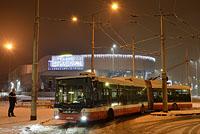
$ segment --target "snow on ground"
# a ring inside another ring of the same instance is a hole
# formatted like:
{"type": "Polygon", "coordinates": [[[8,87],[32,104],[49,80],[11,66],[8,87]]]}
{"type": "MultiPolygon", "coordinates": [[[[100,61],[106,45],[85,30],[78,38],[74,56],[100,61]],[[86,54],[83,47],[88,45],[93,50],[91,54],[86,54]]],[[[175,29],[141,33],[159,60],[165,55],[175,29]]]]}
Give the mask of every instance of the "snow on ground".
{"type": "Polygon", "coordinates": [[[12,133],[16,133],[15,130],[17,130],[23,126],[25,125],[34,124],[45,122],[53,119],[53,109],[47,108],[38,108],[37,111],[37,120],[35,121],[30,121],[31,110],[30,108],[16,107],[14,111],[16,117],[8,117],[8,113],[7,115],[9,104],[8,106],[8,102],[0,102],[0,134],[8,133],[9,130],[9,134],[12,133]]]}
{"type": "Polygon", "coordinates": [[[20,134],[84,134],[88,133],[87,129],[85,128],[78,127],[66,128],[61,128],[57,126],[45,126],[37,124],[34,125],[24,126],[21,130],[20,134]]]}
{"type": "MultiPolygon", "coordinates": [[[[65,122],[63,121],[54,120],[53,117],[53,109],[47,108],[42,108],[38,107],[37,111],[37,120],[35,121],[30,121],[30,114],[31,109],[27,107],[26,108],[20,107],[16,107],[15,109],[15,113],[16,117],[8,117],[7,115],[8,107],[8,103],[6,102],[0,102],[0,134],[80,134],[78,133],[84,134],[88,134],[86,133],[92,134],[113,133],[119,132],[117,133],[119,133],[125,130],[127,131],[127,134],[131,128],[132,129],[131,131],[135,130],[134,126],[141,126],[145,125],[145,123],[149,124],[157,122],[162,123],[165,119],[167,123],[168,121],[173,122],[173,120],[177,118],[178,117],[167,117],[169,116],[160,117],[148,115],[139,117],[132,118],[131,120],[124,120],[122,117],[122,120],[116,120],[112,123],[110,125],[108,124],[99,124],[91,129],[92,128],[76,127],[78,126],[70,127],[63,127],[65,122]]],[[[198,109],[200,107],[200,103],[194,103],[198,109]]],[[[199,119],[198,122],[199,124],[199,119]]]]}
{"type": "Polygon", "coordinates": [[[54,110],[50,108],[42,108],[38,107],[37,111],[37,120],[35,121],[30,121],[30,119],[31,109],[27,107],[16,107],[14,111],[16,117],[8,117],[7,115],[8,107],[8,102],[0,102],[0,134],[66,134],[83,133],[81,134],[87,133],[87,132],[86,128],[76,127],[72,127],[68,128],[62,127],[65,123],[65,121],[55,120],[53,118],[53,112],[54,110]]]}

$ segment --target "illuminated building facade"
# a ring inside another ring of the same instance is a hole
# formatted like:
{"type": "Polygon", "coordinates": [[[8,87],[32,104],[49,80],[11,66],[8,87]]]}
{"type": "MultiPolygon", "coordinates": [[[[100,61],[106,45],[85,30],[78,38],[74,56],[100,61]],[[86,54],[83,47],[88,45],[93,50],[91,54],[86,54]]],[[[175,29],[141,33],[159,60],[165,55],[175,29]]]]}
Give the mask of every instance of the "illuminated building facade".
{"type": "MultiPolygon", "coordinates": [[[[39,91],[50,92],[55,92],[55,78],[62,76],[76,76],[83,72],[90,72],[91,62],[91,55],[60,55],[46,56],[40,59],[39,64],[39,91]]],[[[95,54],[95,72],[97,76],[117,77],[118,76],[132,76],[132,55],[122,54],[95,54]]],[[[9,77],[10,85],[16,88],[18,92],[30,92],[32,87],[31,81],[32,65],[24,65],[20,66],[11,72],[9,77]]],[[[155,62],[156,62],[155,58],[147,56],[135,55],[135,71],[136,77],[147,79],[150,74],[154,73],[155,67],[155,62]]]]}

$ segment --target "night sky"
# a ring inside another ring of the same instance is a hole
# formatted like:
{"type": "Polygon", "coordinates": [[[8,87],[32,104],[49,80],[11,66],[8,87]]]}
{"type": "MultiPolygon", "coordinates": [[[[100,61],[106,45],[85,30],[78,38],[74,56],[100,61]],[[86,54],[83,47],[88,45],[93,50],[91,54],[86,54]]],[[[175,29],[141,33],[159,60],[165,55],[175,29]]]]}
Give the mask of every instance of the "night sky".
{"type": "MultiPolygon", "coordinates": [[[[103,47],[99,49],[95,49],[96,53],[111,53],[110,48],[114,42],[107,35],[111,36],[114,39],[118,46],[128,43],[130,44],[134,35],[136,42],[159,35],[160,29],[160,24],[159,17],[154,16],[159,14],[159,4],[165,14],[170,14],[175,13],[177,17],[171,16],[166,17],[164,22],[165,26],[165,32],[166,38],[165,42],[167,48],[172,48],[167,50],[167,66],[169,67],[174,65],[183,61],[185,57],[185,51],[187,47],[189,50],[189,55],[190,59],[198,59],[200,52],[200,41],[199,37],[200,23],[200,7],[199,9],[200,1],[198,0],[160,0],[160,5],[158,0],[119,0],[120,8],[119,12],[111,12],[108,8],[111,1],[107,0],[40,0],[40,28],[39,51],[39,56],[40,58],[47,55],[67,53],[76,54],[90,53],[91,37],[91,26],[80,21],[80,22],[74,25],[70,20],[71,15],[76,15],[86,21],[90,21],[92,13],[100,11],[96,17],[96,21],[102,22],[102,26],[96,26],[95,45],[97,47],[103,47]],[[64,18],[69,20],[64,22],[48,20],[51,18],[64,18]],[[135,15],[139,17],[131,17],[131,15],[135,15]]],[[[8,60],[11,56],[12,68],[20,65],[32,63],[33,26],[34,22],[34,0],[0,0],[0,68],[1,66],[0,73],[1,81],[4,79],[8,71],[8,60]],[[15,47],[11,54],[3,49],[3,44],[8,41],[11,41],[15,47]]],[[[160,66],[160,59],[156,52],[160,52],[160,40],[158,38],[147,42],[139,43],[136,46],[137,54],[142,54],[146,55],[150,54],[157,59],[158,70],[160,66]]],[[[184,65],[183,65],[168,73],[175,73],[173,77],[184,78],[184,65]]],[[[117,53],[130,53],[130,50],[126,49],[121,49],[118,47],[117,53]]]]}

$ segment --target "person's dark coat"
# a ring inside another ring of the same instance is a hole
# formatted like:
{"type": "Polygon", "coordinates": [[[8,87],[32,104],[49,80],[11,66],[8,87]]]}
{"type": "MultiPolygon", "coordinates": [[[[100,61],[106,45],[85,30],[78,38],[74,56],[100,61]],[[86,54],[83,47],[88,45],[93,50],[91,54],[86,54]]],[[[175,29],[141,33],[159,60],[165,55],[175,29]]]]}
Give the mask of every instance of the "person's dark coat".
{"type": "Polygon", "coordinates": [[[16,101],[16,96],[15,92],[10,92],[9,95],[9,104],[8,115],[9,117],[14,116],[15,116],[14,113],[14,109],[16,101]]]}

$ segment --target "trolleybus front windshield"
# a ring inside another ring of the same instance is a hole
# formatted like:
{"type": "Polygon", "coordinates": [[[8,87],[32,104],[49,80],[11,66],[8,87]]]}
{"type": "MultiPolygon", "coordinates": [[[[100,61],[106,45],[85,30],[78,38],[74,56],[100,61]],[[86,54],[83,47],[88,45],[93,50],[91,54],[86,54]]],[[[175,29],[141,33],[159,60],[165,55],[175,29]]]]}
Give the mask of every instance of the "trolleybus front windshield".
{"type": "Polygon", "coordinates": [[[56,97],[56,101],[57,103],[68,104],[79,104],[86,105],[86,103],[90,100],[90,96],[89,95],[91,87],[90,80],[89,78],[72,78],[70,79],[66,79],[58,80],[57,82],[56,97]]]}

